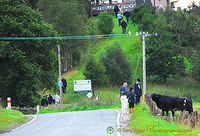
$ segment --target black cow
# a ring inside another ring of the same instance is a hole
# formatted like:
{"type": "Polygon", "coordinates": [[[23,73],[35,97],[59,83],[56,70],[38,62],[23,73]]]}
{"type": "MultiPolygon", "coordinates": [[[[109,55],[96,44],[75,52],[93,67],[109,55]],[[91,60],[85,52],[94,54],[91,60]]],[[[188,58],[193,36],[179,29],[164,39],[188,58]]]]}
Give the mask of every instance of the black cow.
{"type": "Polygon", "coordinates": [[[165,110],[168,117],[168,111],[170,110],[172,113],[173,118],[174,116],[174,112],[177,110],[181,111],[185,110],[189,112],[189,115],[192,111],[193,113],[192,99],[188,98],[183,98],[168,96],[157,94],[153,93],[151,96],[151,97],[155,103],[156,103],[158,108],[162,110],[162,116],[164,116],[164,114],[165,110]]]}

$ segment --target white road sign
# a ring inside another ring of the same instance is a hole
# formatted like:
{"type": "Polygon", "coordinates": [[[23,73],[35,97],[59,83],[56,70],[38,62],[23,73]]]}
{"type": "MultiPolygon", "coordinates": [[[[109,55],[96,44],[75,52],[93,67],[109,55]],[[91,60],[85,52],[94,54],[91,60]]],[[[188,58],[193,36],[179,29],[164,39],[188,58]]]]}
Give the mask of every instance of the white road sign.
{"type": "Polygon", "coordinates": [[[93,96],[91,92],[90,91],[87,95],[88,98],[91,98],[93,96]]]}
{"type": "Polygon", "coordinates": [[[92,89],[91,84],[91,80],[74,80],[74,92],[90,92],[92,89]]]}

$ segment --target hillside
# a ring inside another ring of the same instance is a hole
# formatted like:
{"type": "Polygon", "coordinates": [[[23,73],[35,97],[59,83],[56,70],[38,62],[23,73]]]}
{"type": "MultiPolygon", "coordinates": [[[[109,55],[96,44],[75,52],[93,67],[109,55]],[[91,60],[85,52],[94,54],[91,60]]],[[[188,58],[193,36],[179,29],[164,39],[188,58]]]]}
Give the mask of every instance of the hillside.
{"type": "MultiPolygon", "coordinates": [[[[83,95],[81,94],[74,94],[73,89],[73,80],[84,80],[85,78],[83,74],[84,68],[84,66],[91,55],[95,57],[95,59],[99,59],[100,55],[104,53],[107,49],[115,44],[115,43],[119,43],[123,51],[126,55],[128,61],[130,62],[132,70],[132,79],[135,73],[136,67],[138,60],[139,55],[141,60],[141,57],[142,59],[141,52],[142,46],[140,37],[125,37],[121,38],[113,38],[103,39],[97,40],[93,46],[92,44],[88,50],[88,51],[82,59],[82,61],[81,59],[82,65],[75,69],[71,71],[64,74],[62,75],[67,79],[68,85],[67,92],[64,96],[64,103],[69,103],[76,102],[80,101],[79,97],[83,95]]],[[[116,87],[111,87],[109,88],[102,88],[99,90],[104,91],[100,94],[105,93],[112,92],[111,97],[113,94],[117,97],[119,94],[118,88],[116,87]]],[[[122,34],[122,28],[118,26],[118,20],[112,15],[113,20],[114,24],[114,28],[112,34],[122,34]]],[[[142,67],[141,62],[138,67],[138,71],[135,78],[139,77],[141,78],[142,67]]],[[[134,33],[134,26],[132,22],[130,22],[129,26],[128,24],[127,32],[132,31],[130,32],[134,33]]],[[[90,18],[90,20],[97,22],[97,18],[90,18]]],[[[103,95],[106,96],[108,95],[103,95]]]]}

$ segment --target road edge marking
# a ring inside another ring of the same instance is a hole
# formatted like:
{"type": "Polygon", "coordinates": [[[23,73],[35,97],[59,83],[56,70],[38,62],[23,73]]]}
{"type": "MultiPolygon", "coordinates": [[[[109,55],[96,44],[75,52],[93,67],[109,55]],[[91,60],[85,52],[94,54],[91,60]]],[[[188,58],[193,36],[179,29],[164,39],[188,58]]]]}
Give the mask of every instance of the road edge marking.
{"type": "Polygon", "coordinates": [[[10,131],[11,132],[12,132],[22,127],[24,127],[24,126],[29,124],[33,122],[37,117],[36,115],[30,115],[33,116],[33,119],[32,119],[26,123],[10,131]]]}
{"type": "MultiPolygon", "coordinates": [[[[120,114],[118,110],[114,110],[118,113],[117,122],[117,128],[120,128],[120,124],[119,120],[120,118],[120,114]]],[[[122,136],[119,134],[121,133],[117,131],[117,136],[122,136]]]]}

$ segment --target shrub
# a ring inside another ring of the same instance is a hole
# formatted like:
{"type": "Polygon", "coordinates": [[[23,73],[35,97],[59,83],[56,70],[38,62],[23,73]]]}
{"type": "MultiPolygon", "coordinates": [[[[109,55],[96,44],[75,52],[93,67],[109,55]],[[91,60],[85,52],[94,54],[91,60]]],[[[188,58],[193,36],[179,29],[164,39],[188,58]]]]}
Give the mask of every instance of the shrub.
{"type": "Polygon", "coordinates": [[[97,24],[98,28],[102,34],[110,34],[111,33],[114,26],[114,25],[112,17],[111,18],[107,12],[102,12],[101,14],[100,12],[98,23],[97,24]]]}
{"type": "Polygon", "coordinates": [[[87,62],[86,67],[86,68],[83,74],[84,74],[86,78],[92,80],[92,86],[97,87],[99,87],[105,85],[107,82],[107,78],[105,74],[106,69],[105,68],[102,63],[99,62],[93,58],[92,58],[87,62]]]}
{"type": "Polygon", "coordinates": [[[107,54],[106,52],[105,56],[101,56],[100,60],[104,65],[106,68],[106,74],[107,74],[109,79],[109,83],[112,85],[118,85],[118,86],[122,84],[122,82],[126,81],[130,83],[131,75],[131,69],[130,64],[126,59],[126,57],[124,53],[123,53],[121,48],[119,44],[115,43],[115,46],[113,46],[107,50],[107,54]]]}

